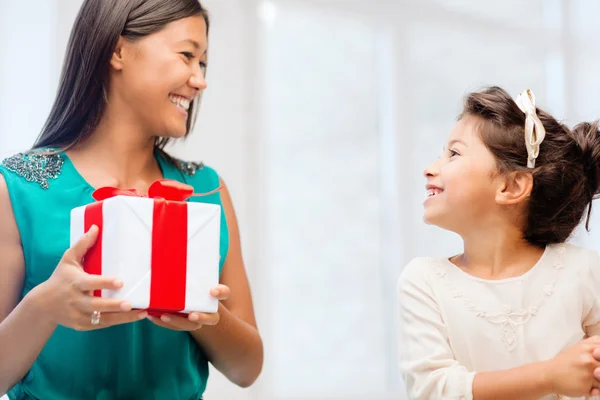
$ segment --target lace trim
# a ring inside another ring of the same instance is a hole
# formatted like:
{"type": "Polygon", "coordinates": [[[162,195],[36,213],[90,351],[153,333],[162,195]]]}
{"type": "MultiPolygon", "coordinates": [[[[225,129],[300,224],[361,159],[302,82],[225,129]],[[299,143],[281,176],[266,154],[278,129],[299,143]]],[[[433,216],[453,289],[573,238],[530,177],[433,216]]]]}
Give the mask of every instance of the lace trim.
{"type": "Polygon", "coordinates": [[[509,305],[504,305],[501,312],[497,313],[490,313],[478,307],[476,303],[469,298],[461,287],[452,283],[450,279],[447,279],[447,273],[444,269],[439,259],[431,259],[430,261],[437,275],[443,279],[450,294],[457,299],[461,299],[464,305],[477,316],[482,318],[495,325],[499,325],[502,341],[510,352],[517,346],[517,327],[526,323],[538,313],[543,300],[553,294],[556,281],[560,270],[564,268],[564,255],[566,251],[566,246],[562,244],[557,247],[558,260],[554,266],[554,272],[550,282],[544,286],[538,299],[525,309],[517,311],[513,311],[509,305]]]}

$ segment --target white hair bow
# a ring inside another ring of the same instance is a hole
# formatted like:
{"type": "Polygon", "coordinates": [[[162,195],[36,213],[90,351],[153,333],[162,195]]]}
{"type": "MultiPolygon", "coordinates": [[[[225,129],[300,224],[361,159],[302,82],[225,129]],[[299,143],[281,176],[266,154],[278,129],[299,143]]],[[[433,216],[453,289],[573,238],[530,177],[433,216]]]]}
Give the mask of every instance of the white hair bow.
{"type": "Polygon", "coordinates": [[[516,103],[520,109],[524,112],[526,117],[525,126],[525,142],[528,154],[527,168],[534,168],[536,159],[538,157],[540,145],[544,139],[545,135],[545,129],[536,112],[535,97],[533,93],[529,88],[517,96],[516,103]]]}

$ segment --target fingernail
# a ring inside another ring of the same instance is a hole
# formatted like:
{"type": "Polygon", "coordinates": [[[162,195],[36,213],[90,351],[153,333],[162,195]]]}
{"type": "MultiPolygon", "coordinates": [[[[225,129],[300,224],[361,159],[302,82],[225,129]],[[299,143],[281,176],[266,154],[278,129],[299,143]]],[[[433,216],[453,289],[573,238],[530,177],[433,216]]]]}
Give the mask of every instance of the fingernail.
{"type": "Polygon", "coordinates": [[[143,312],[138,315],[139,319],[143,319],[147,318],[151,319],[151,318],[148,314],[147,312],[143,312]]]}
{"type": "Polygon", "coordinates": [[[199,317],[197,314],[193,313],[191,315],[190,313],[189,319],[192,321],[196,321],[200,318],[199,317]]]}
{"type": "Polygon", "coordinates": [[[146,317],[146,318],[151,321],[155,320],[153,319],[155,318],[149,315],[146,317]]]}
{"type": "Polygon", "coordinates": [[[211,296],[216,297],[219,295],[219,290],[217,289],[212,289],[211,292],[211,296]]]}
{"type": "Polygon", "coordinates": [[[165,322],[168,322],[172,319],[170,317],[166,315],[162,315],[161,318],[161,320],[165,322]]]}
{"type": "Polygon", "coordinates": [[[127,302],[123,302],[120,307],[122,311],[130,311],[132,309],[132,305],[131,304],[127,302]]]}
{"type": "Polygon", "coordinates": [[[119,287],[121,287],[123,285],[123,281],[119,280],[121,279],[117,279],[113,281],[114,286],[119,287]]]}

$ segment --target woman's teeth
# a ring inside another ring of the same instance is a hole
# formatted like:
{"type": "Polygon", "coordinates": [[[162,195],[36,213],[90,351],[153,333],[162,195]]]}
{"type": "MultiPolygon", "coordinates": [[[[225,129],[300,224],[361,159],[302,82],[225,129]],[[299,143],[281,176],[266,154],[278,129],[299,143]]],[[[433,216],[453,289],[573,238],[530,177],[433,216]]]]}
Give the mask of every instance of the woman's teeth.
{"type": "Polygon", "coordinates": [[[430,197],[440,194],[443,191],[439,189],[429,189],[427,192],[427,196],[430,197]]]}
{"type": "Polygon", "coordinates": [[[170,95],[169,98],[172,103],[186,111],[188,111],[188,110],[190,106],[190,101],[187,99],[183,97],[174,95],[170,95]]]}

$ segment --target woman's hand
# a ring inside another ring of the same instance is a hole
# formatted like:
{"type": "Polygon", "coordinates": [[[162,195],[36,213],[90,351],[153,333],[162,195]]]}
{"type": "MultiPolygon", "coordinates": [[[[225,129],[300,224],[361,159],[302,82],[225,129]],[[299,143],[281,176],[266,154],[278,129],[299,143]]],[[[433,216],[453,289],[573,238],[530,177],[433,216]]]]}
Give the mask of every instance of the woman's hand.
{"type": "Polygon", "coordinates": [[[108,289],[113,290],[121,288],[123,284],[120,280],[111,277],[89,274],[84,272],[81,260],[96,241],[98,234],[98,228],[94,225],[81,239],[65,252],[60,262],[49,279],[34,289],[40,297],[39,303],[44,315],[49,317],[53,323],[61,325],[81,331],[96,329],[137,321],[146,318],[148,312],[142,311],[132,311],[131,304],[122,300],[101,298],[92,296],[94,290],[108,289]]]}
{"type": "MultiPolygon", "coordinates": [[[[150,316],[146,317],[155,324],[164,328],[181,331],[194,331],[199,329],[204,325],[216,325],[219,321],[220,317],[218,312],[214,313],[209,313],[191,312],[186,318],[170,314],[163,314],[160,318],[150,316]]],[[[212,289],[210,293],[212,296],[220,301],[226,300],[230,295],[230,288],[224,285],[218,285],[217,287],[212,289]]]]}

